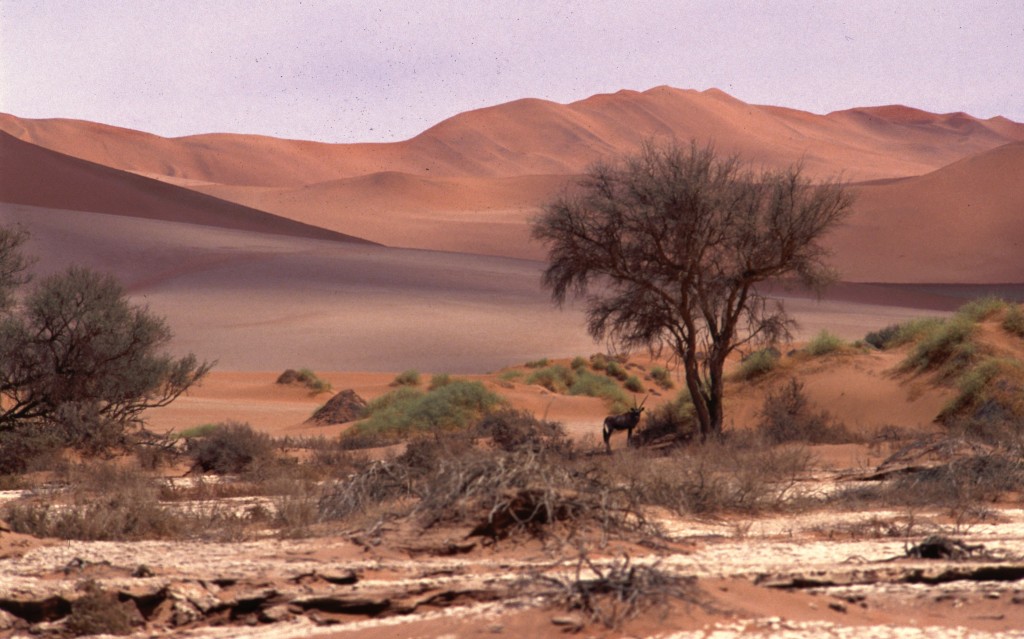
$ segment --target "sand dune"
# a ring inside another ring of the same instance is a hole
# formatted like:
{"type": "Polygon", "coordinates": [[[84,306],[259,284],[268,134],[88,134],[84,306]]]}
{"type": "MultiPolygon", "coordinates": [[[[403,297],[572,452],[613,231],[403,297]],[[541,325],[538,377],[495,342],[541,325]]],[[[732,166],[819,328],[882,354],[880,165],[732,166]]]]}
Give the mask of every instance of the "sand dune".
{"type": "MultiPolygon", "coordinates": [[[[528,224],[537,209],[595,160],[635,149],[643,140],[665,138],[713,140],[722,152],[737,152],[753,162],[777,167],[801,160],[810,176],[842,174],[846,180],[891,180],[934,173],[932,177],[892,184],[860,184],[856,215],[833,240],[843,274],[853,281],[908,282],[1018,282],[1022,276],[1012,254],[1020,237],[1014,218],[1021,180],[1000,164],[1010,152],[942,173],[939,169],[1024,139],[1024,125],[1001,118],[981,120],[962,113],[934,114],[903,106],[858,108],[820,115],[779,107],[750,105],[717,90],[693,91],[659,87],[644,92],[626,91],[595,96],[567,105],[529,98],[459,114],[404,142],[381,144],[325,144],[247,135],[213,134],[171,139],[92,123],[63,120],[30,120],[0,115],[0,129],[38,146],[3,152],[13,160],[22,152],[39,157],[44,147],[120,170],[116,179],[93,166],[73,180],[82,196],[40,199],[40,181],[51,183],[49,166],[15,168],[22,193],[14,198],[6,184],[7,201],[53,207],[144,215],[159,208],[154,198],[187,199],[177,186],[316,227],[393,246],[536,259],[544,258],[544,247],[530,242],[528,224]],[[110,205],[142,190],[152,196],[144,205],[110,205]],[[169,183],[160,190],[150,181],[128,180],[125,171],[169,183]],[[97,180],[105,184],[102,197],[85,186],[97,180]],[[114,196],[113,180],[123,192],[114,196]],[[912,235],[923,224],[923,236],[912,235]]],[[[155,217],[213,224],[205,199],[155,217]]],[[[247,228],[246,215],[221,213],[219,225],[247,228]]],[[[5,137],[5,149],[17,142],[5,137]]]]}
{"type": "Polygon", "coordinates": [[[220,200],[183,188],[131,174],[58,153],[17,139],[0,131],[0,201],[35,206],[107,213],[150,219],[168,220],[263,233],[271,233],[312,238],[364,242],[357,238],[220,200]]]}
{"type": "Polygon", "coordinates": [[[831,242],[836,254],[835,260],[845,280],[887,282],[1002,283],[1024,281],[1024,143],[1009,144],[965,159],[923,176],[879,184],[860,185],[854,188],[857,198],[854,214],[845,226],[833,234],[831,242]]]}
{"type": "Polygon", "coordinates": [[[738,151],[756,162],[788,164],[801,158],[815,175],[842,172],[850,179],[860,180],[923,174],[970,154],[1024,138],[1024,126],[1004,119],[979,120],[966,115],[931,116],[930,120],[906,117],[906,108],[861,109],[824,115],[747,104],[718,90],[698,91],[659,87],[644,92],[626,91],[592,97],[566,105],[530,98],[456,115],[404,142],[381,144],[323,144],[245,135],[215,134],[171,139],[90,123],[65,120],[32,120],[0,116],[0,128],[23,140],[123,170],[222,184],[258,186],[294,186],[387,171],[446,177],[479,176],[487,177],[578,173],[599,158],[635,149],[645,139],[664,137],[712,139],[726,152],[738,151]]]}
{"type": "Polygon", "coordinates": [[[497,178],[464,177],[460,178],[432,178],[396,172],[386,172],[308,185],[300,188],[259,188],[224,185],[199,185],[195,190],[300,221],[394,246],[537,259],[543,256],[543,247],[530,243],[528,223],[542,203],[563,189],[573,178],[559,175],[543,175],[497,178]]]}

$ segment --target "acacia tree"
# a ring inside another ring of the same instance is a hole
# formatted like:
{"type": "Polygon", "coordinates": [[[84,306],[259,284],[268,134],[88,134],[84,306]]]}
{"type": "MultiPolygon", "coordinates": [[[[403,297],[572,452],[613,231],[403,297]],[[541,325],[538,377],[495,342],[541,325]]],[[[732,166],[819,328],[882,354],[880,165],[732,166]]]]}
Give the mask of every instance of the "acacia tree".
{"type": "MultiPolygon", "coordinates": [[[[97,432],[118,433],[140,423],[143,410],[168,404],[201,379],[213,364],[198,361],[194,355],[177,358],[163,352],[172,338],[165,321],[145,308],[130,304],[122,287],[113,277],[74,266],[63,272],[44,278],[17,304],[9,304],[0,310],[0,434],[30,423],[57,426],[73,445],[94,440],[97,432]]],[[[20,259],[20,246],[25,234],[0,228],[0,293],[23,283],[24,260],[20,259]]]]}
{"type": "Polygon", "coordinates": [[[727,357],[739,348],[789,338],[791,323],[780,303],[771,303],[757,284],[792,277],[819,289],[833,279],[820,238],[847,215],[853,199],[837,180],[814,184],[804,178],[799,165],[783,170],[752,171],[736,157],[720,158],[711,146],[700,147],[693,141],[689,146],[647,144],[637,155],[595,165],[577,186],[546,205],[533,224],[533,236],[549,246],[549,263],[542,280],[560,306],[571,298],[584,299],[590,335],[627,350],[645,346],[660,354],[667,347],[682,366],[702,439],[722,433],[724,370],[727,357]]]}

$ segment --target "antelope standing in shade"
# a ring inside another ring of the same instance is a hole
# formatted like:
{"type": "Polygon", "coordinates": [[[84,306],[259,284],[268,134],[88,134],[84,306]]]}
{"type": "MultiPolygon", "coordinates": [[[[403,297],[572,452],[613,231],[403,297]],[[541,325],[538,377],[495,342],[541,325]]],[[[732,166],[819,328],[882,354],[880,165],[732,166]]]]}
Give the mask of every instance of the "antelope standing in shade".
{"type": "Polygon", "coordinates": [[[611,454],[610,439],[613,432],[623,430],[627,430],[627,447],[631,446],[632,434],[633,430],[638,424],[644,409],[643,405],[649,395],[638,405],[636,405],[636,400],[634,396],[634,407],[630,408],[626,413],[606,417],[603,424],[603,438],[608,453],[611,454]]]}

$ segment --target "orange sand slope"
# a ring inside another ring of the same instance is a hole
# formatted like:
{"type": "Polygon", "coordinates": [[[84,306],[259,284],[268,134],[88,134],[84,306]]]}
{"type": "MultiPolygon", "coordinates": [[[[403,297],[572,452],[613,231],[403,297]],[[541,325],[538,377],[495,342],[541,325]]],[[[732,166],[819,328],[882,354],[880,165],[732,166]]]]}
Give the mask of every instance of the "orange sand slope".
{"type": "Polygon", "coordinates": [[[0,202],[108,213],[144,218],[188,222],[218,227],[319,239],[364,242],[360,239],[220,200],[192,191],[51,151],[19,140],[0,131],[0,202]]]}
{"type": "Polygon", "coordinates": [[[830,241],[836,255],[836,264],[847,281],[889,282],[995,283],[1024,281],[1024,143],[1012,143],[964,159],[926,175],[886,183],[858,185],[853,189],[857,199],[853,214],[846,225],[835,232],[830,241]]]}
{"type": "MultiPolygon", "coordinates": [[[[565,105],[529,99],[459,114],[406,141],[387,144],[327,144],[242,135],[218,134],[172,139],[96,124],[66,120],[30,120],[0,115],[0,128],[21,140],[124,171],[130,171],[307,224],[393,246],[540,259],[545,251],[529,240],[528,223],[537,208],[598,158],[634,150],[645,138],[712,139],[723,152],[739,152],[754,162],[779,165],[801,160],[811,176],[842,174],[847,180],[888,179],[922,175],[1006,145],[1024,141],[1024,125],[1001,118],[982,120],[960,113],[939,115],[899,106],[851,109],[822,116],[778,107],[749,105],[716,90],[699,92],[660,87],[641,93],[626,90],[565,105]]],[[[915,206],[918,197],[938,193],[928,181],[858,186],[862,197],[852,223],[833,241],[844,277],[852,281],[989,283],[1020,280],[1023,270],[1010,254],[1016,234],[995,234],[1016,223],[1017,175],[1005,168],[988,171],[980,160],[971,174],[936,174],[935,180],[953,180],[952,190],[971,189],[983,177],[1008,205],[981,209],[972,200],[970,232],[962,233],[963,208],[955,198],[933,197],[927,211],[915,206]],[[939,235],[945,225],[924,220],[951,220],[954,231],[922,248],[912,229],[924,227],[939,235]]],[[[19,199],[19,203],[82,209],[83,205],[19,199]]]]}

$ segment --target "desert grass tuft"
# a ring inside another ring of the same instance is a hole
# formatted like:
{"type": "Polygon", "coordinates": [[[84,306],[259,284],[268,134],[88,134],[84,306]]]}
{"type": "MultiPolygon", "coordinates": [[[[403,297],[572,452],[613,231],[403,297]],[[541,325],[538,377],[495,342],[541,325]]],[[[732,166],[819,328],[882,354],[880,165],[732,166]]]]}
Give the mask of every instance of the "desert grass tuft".
{"type": "Polygon", "coordinates": [[[812,356],[821,356],[838,351],[843,347],[844,343],[842,339],[825,329],[823,329],[809,342],[805,350],[812,356]]]}

